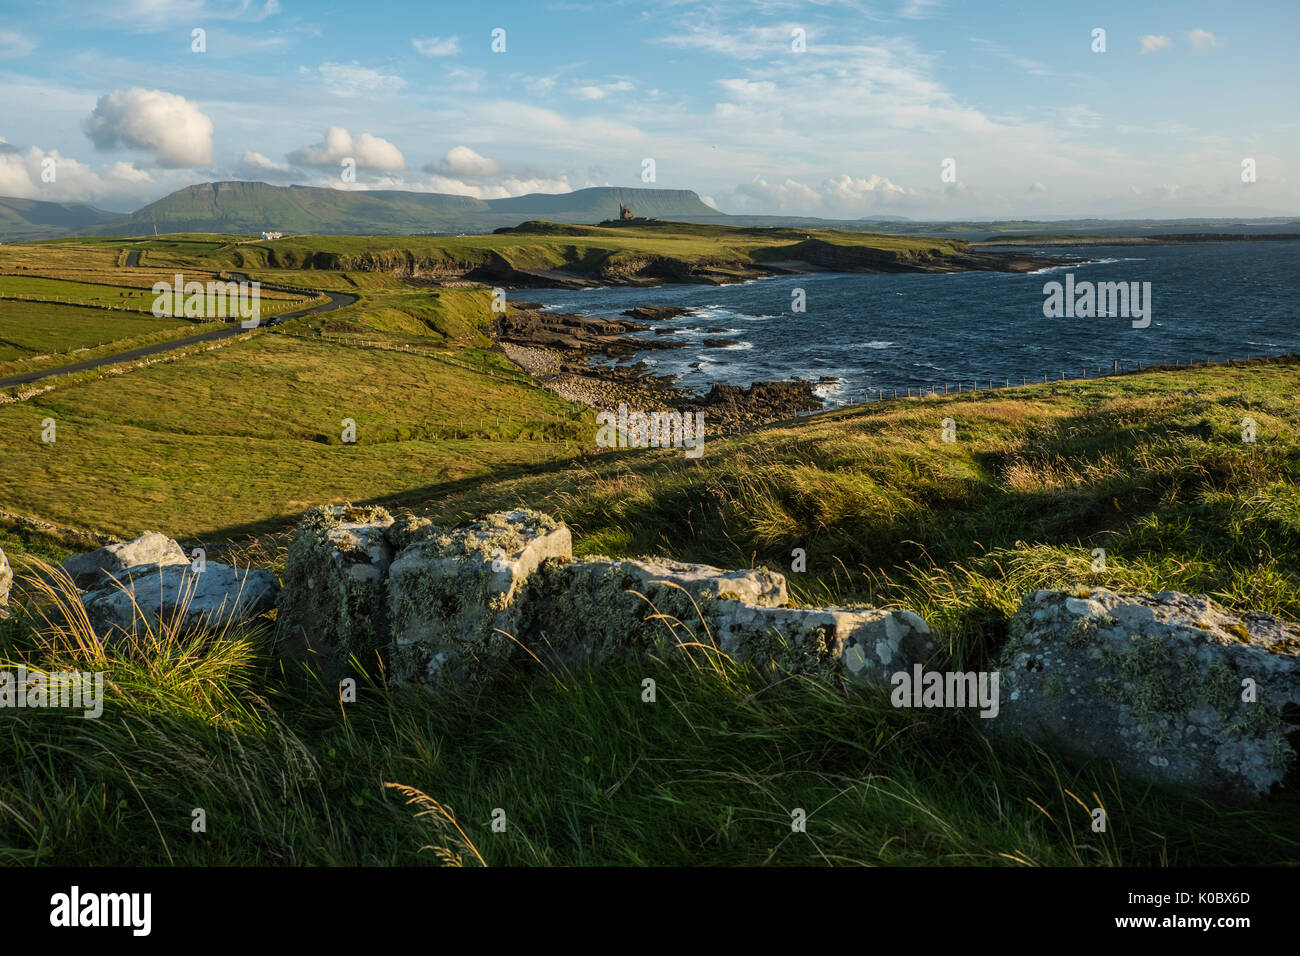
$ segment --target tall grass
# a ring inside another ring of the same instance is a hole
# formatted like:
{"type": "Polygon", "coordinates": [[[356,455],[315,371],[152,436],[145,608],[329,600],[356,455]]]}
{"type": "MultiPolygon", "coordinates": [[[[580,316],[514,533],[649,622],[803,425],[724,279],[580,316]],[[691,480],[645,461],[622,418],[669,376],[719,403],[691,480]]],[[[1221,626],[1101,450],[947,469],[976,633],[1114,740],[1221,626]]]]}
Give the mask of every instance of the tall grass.
{"type": "Polygon", "coordinates": [[[993,748],[980,733],[978,718],[896,710],[878,693],[848,693],[800,679],[775,680],[720,654],[697,622],[664,620],[684,647],[665,656],[596,669],[566,668],[556,661],[508,673],[489,691],[430,692],[393,686],[357,665],[358,700],[342,704],[338,687],[267,655],[267,633],[256,628],[200,634],[162,625],[135,642],[105,640],[77,610],[75,590],[54,568],[32,561],[20,568],[21,608],[2,645],[0,670],[23,666],[105,671],[108,700],[97,721],[53,709],[0,712],[0,862],[23,864],[596,865],[788,864],[1115,865],[1294,863],[1300,860],[1300,829],[1285,801],[1237,809],[1136,784],[1101,766],[1062,760],[1027,744],[993,748]],[[1107,812],[1106,832],[1091,831],[1092,810],[1107,812]],[[644,699],[645,679],[656,681],[653,703],[644,699]],[[798,810],[808,821],[802,832],[792,827],[798,810]],[[195,832],[196,810],[202,810],[207,828],[195,832]]]}

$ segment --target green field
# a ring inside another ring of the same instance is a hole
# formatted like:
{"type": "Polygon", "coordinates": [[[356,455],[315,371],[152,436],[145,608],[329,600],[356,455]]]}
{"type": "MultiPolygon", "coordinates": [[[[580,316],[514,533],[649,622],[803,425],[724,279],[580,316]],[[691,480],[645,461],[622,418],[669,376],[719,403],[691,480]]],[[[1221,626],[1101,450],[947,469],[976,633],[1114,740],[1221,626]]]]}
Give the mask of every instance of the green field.
{"type": "MultiPolygon", "coordinates": [[[[1300,363],[1294,358],[875,403],[710,440],[698,461],[667,451],[588,454],[595,430],[590,411],[558,400],[490,349],[488,288],[418,289],[393,276],[388,248],[453,258],[492,248],[534,268],[646,254],[603,237],[550,236],[529,248],[517,234],[395,248],[392,238],[272,244],[296,269],[261,264],[259,275],[360,294],[360,303],[122,375],[78,375],[26,400],[0,405],[0,511],[124,537],[158,529],[227,559],[282,571],[288,530],[305,509],[327,502],[377,503],[450,522],[524,504],[567,521],[577,555],[648,556],[785,571],[797,605],[865,603],[914,609],[943,633],[945,662],[960,670],[983,669],[1026,590],[1093,584],[1124,590],[1205,592],[1232,609],[1300,617],[1300,363]],[[304,268],[309,250],[352,257],[346,271],[304,268]],[[357,444],[342,443],[342,419],[355,420],[357,444]],[[40,442],[43,420],[57,422],[57,442],[40,442]],[[1244,417],[1257,422],[1257,442],[1241,441],[1244,417]],[[807,571],[791,571],[792,550],[806,550],[807,571]],[[957,442],[941,440],[943,419],[957,422],[957,442]],[[1108,553],[1104,573],[1090,567],[1095,547],[1108,553]]],[[[0,628],[0,664],[106,670],[113,683],[105,720],[69,722],[53,712],[11,714],[0,738],[0,762],[26,770],[0,779],[0,861],[74,864],[597,864],[1300,865],[1295,786],[1246,808],[1134,781],[1105,766],[1027,746],[991,746],[967,716],[895,709],[873,695],[848,695],[794,678],[771,684],[753,668],[670,659],[593,670],[512,672],[484,699],[387,687],[377,669],[344,713],[334,688],[270,656],[265,625],[190,640],[164,634],[150,646],[106,648],[75,628],[35,628],[20,615],[0,628]],[[438,811],[421,817],[388,782],[416,788],[455,814],[459,831],[438,811]],[[1109,831],[1095,836],[1080,798],[1107,808],[1109,831]],[[808,839],[791,839],[790,808],[809,808],[808,839]],[[207,808],[210,839],[191,839],[191,807],[207,808]],[[643,677],[656,677],[662,704],[651,710],[638,697],[643,677]],[[500,839],[488,826],[494,808],[507,808],[512,836],[500,839]]],[[[20,595],[37,585],[36,558],[62,559],[69,545],[18,524],[0,522],[0,543],[18,567],[20,595]]],[[[197,252],[195,264],[230,268],[234,245],[197,252]]]]}
{"type": "Polygon", "coordinates": [[[193,322],[171,318],[157,318],[148,313],[87,308],[42,302],[19,302],[0,299],[0,363],[35,355],[47,355],[115,343],[173,329],[183,329],[192,334],[198,330],[193,322]]]}

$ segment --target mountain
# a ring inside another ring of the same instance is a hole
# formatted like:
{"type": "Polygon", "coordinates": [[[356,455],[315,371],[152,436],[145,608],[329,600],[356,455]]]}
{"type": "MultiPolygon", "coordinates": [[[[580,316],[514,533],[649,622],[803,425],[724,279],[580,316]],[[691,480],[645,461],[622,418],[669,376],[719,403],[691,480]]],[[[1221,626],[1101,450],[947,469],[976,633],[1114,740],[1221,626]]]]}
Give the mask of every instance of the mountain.
{"type": "Polygon", "coordinates": [[[878,216],[854,220],[782,215],[728,215],[704,203],[694,191],[656,188],[594,187],[563,194],[534,194],[487,200],[448,194],[394,190],[349,190],[302,186],[277,186],[261,182],[223,181],[188,186],[126,215],[112,214],[84,204],[0,198],[0,240],[40,239],[74,235],[134,236],[170,233],[215,233],[248,235],[270,230],[287,234],[356,235],[481,234],[534,219],[565,224],[592,224],[618,217],[620,204],[628,206],[636,217],[728,226],[851,230],[902,236],[924,235],[979,240],[1069,234],[1135,236],[1169,233],[1293,234],[1299,231],[1294,217],[1159,220],[1121,219],[923,221],[897,216],[878,216]]]}
{"type": "Polygon", "coordinates": [[[51,238],[120,218],[120,214],[108,212],[83,203],[54,202],[15,198],[0,197],[0,238],[6,241],[51,238]]]}
{"type": "Polygon", "coordinates": [[[256,233],[264,230],[287,233],[338,234],[403,234],[483,232],[537,218],[566,223],[593,223],[618,216],[620,202],[629,206],[638,217],[680,219],[698,215],[717,216],[717,211],[703,203],[693,191],[606,187],[587,188],[560,195],[534,194],[486,201],[464,196],[394,190],[357,191],[236,181],[208,183],[185,187],[128,215],[78,230],[93,235],[142,235],[179,232],[256,233]]]}

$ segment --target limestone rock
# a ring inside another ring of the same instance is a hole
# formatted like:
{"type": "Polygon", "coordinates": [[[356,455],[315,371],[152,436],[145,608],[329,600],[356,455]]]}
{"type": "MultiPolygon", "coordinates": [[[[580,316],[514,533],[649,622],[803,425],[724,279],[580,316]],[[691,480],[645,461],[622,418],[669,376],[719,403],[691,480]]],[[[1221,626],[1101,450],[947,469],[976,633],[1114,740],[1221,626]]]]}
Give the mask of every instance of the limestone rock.
{"type": "Polygon", "coordinates": [[[489,515],[484,519],[409,545],[393,560],[389,568],[388,607],[392,636],[390,671],[394,679],[437,684],[447,679],[476,680],[491,674],[495,667],[518,654],[519,608],[516,603],[526,582],[545,560],[571,560],[571,536],[568,528],[546,515],[527,509],[489,515]]]}
{"type": "Polygon", "coordinates": [[[149,532],[133,540],[103,547],[96,550],[72,556],[62,566],[78,588],[85,590],[109,583],[110,578],[127,569],[145,565],[173,565],[190,564],[190,559],[176,541],[158,532],[149,532]]]}
{"type": "Polygon", "coordinates": [[[373,664],[373,655],[387,643],[387,575],[394,551],[389,539],[395,521],[384,509],[355,509],[337,506],[315,509],[304,516],[291,539],[277,615],[278,646],[285,655],[308,660],[323,673],[333,677],[345,669],[349,657],[354,656],[365,665],[373,664]]]}
{"type": "Polygon", "coordinates": [[[722,616],[717,632],[720,648],[736,659],[749,661],[761,667],[770,664],[779,672],[801,673],[827,680],[840,678],[849,683],[887,685],[894,673],[909,671],[915,663],[924,664],[936,647],[927,622],[912,612],[869,608],[764,608],[733,602],[722,602],[722,616]]]}
{"type": "Polygon", "coordinates": [[[567,662],[591,662],[679,645],[713,647],[732,657],[778,673],[797,673],[832,681],[842,678],[853,683],[879,683],[927,658],[934,648],[929,627],[912,612],[849,608],[789,609],[784,576],[764,569],[727,571],[708,566],[673,562],[589,560],[547,567],[528,584],[529,595],[521,613],[522,632],[530,635],[539,658],[549,653],[567,662]]]}
{"type": "Polygon", "coordinates": [[[263,570],[238,570],[227,565],[208,561],[201,573],[196,573],[189,564],[143,565],[117,572],[116,580],[84,593],[82,601],[93,627],[103,639],[143,634],[146,621],[155,633],[176,623],[182,631],[219,630],[227,625],[247,622],[275,607],[279,585],[273,573],[263,570]]]}
{"type": "Polygon", "coordinates": [[[1001,711],[994,728],[1040,739],[1054,739],[1066,747],[1112,761],[1142,778],[1239,796],[1263,793],[1280,780],[1295,757],[1286,735],[1294,729],[1284,717],[1300,705],[1300,628],[1265,614],[1234,615],[1205,597],[1172,592],[1121,596],[1103,589],[1082,589],[1075,593],[1039,590],[1027,596],[1012,623],[1010,639],[995,665],[1001,673],[1001,711]]]}
{"type": "Polygon", "coordinates": [[[706,634],[716,629],[719,604],[746,602],[774,607],[787,601],[784,576],[764,570],[725,571],[709,566],[668,561],[592,560],[549,565],[529,583],[519,614],[520,632],[531,636],[533,652],[544,659],[548,655],[570,663],[602,660],[685,641],[709,642],[706,634]]]}

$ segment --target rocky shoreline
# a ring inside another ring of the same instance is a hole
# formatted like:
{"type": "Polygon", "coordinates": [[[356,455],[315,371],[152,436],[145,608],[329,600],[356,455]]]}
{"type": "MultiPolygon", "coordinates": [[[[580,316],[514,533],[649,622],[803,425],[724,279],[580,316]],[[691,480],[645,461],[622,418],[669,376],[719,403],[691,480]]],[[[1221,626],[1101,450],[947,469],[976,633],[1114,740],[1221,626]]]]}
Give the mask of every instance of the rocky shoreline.
{"type": "MultiPolygon", "coordinates": [[[[626,358],[634,352],[658,348],[676,348],[682,345],[658,339],[634,338],[626,333],[651,329],[643,322],[542,311],[535,303],[517,302],[493,325],[493,336],[500,352],[544,386],[562,397],[600,411],[615,410],[621,403],[632,410],[702,412],[712,432],[727,433],[794,416],[798,412],[822,409],[823,402],[813,391],[813,383],[801,380],[756,382],[747,387],[715,384],[705,396],[675,386],[675,376],[653,376],[642,361],[631,365],[626,358]],[[614,358],[614,364],[593,364],[596,357],[614,358]]],[[[672,318],[689,310],[661,307],[641,307],[623,313],[657,319],[672,318]]]]}

